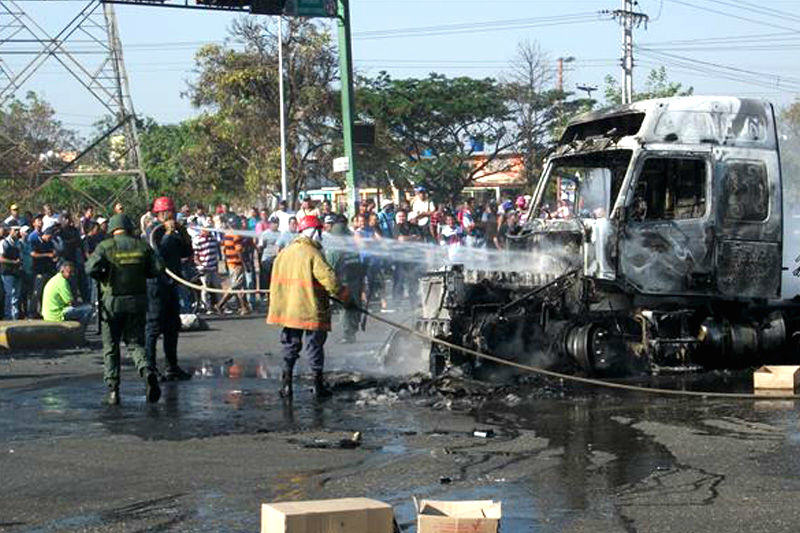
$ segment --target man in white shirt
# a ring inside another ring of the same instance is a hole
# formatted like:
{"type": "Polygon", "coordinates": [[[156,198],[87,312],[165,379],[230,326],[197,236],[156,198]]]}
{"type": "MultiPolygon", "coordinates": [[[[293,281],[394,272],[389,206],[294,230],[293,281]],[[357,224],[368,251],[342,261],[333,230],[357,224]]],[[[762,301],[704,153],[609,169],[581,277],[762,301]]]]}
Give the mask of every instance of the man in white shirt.
{"type": "Polygon", "coordinates": [[[409,219],[414,220],[419,227],[426,227],[430,221],[430,217],[436,210],[435,203],[429,200],[427,190],[424,186],[415,186],[416,195],[411,205],[411,211],[409,214],[409,219]]]}
{"type": "Polygon", "coordinates": [[[288,210],[287,206],[287,202],[284,200],[280,200],[278,209],[271,214],[279,219],[279,232],[286,232],[290,231],[289,224],[289,220],[296,216],[288,210]]]}
{"type": "Polygon", "coordinates": [[[43,210],[44,214],[42,218],[42,231],[45,231],[49,228],[59,223],[59,217],[54,213],[52,208],[50,204],[43,204],[43,210]]]}

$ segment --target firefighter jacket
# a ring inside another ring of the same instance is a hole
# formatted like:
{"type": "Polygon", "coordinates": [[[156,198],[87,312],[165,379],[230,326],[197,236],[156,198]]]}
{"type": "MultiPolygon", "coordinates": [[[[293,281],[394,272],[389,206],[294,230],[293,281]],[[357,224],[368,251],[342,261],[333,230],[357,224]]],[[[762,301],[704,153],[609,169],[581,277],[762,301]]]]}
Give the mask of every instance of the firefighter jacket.
{"type": "Polygon", "coordinates": [[[86,264],[86,273],[101,283],[102,298],[104,309],[110,313],[144,313],[147,306],[147,294],[146,279],[156,277],[163,267],[151,248],[141,240],[126,234],[119,234],[100,242],[86,264]]]}
{"type": "Polygon", "coordinates": [[[329,295],[337,295],[340,291],[340,285],[333,270],[323,256],[320,245],[301,235],[277,255],[273,267],[270,288],[270,302],[267,323],[296,329],[329,331],[331,327],[331,316],[329,295]]]}

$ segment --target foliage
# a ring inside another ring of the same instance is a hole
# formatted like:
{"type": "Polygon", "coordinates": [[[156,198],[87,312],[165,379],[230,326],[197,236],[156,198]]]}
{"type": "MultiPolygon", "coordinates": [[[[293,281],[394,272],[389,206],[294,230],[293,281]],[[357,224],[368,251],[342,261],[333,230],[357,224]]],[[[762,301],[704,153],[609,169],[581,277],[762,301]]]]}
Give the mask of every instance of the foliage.
{"type": "MultiPolygon", "coordinates": [[[[683,84],[669,80],[666,68],[663,66],[659,68],[651,70],[647,77],[644,84],[645,90],[641,92],[635,92],[633,96],[633,101],[638,101],[655,98],[660,98],[676,96],[691,96],[695,90],[691,87],[684,89],[683,84]]],[[[622,102],[622,89],[616,79],[608,74],[605,79],[605,100],[608,105],[620,105],[622,102]]]]}
{"type": "MultiPolygon", "coordinates": [[[[219,189],[245,191],[249,195],[266,195],[279,189],[280,176],[279,153],[279,104],[277,58],[277,40],[275,29],[260,19],[246,18],[234,23],[230,37],[245,44],[243,50],[217,45],[206,45],[196,55],[198,76],[190,86],[188,94],[193,104],[207,112],[195,124],[198,136],[191,150],[192,173],[219,176],[219,189]]],[[[329,150],[337,131],[333,117],[336,110],[332,85],[338,77],[337,57],[329,34],[314,23],[300,19],[290,19],[284,38],[286,125],[289,185],[296,195],[319,168],[331,168],[322,162],[331,160],[329,150]]]]}
{"type": "Polygon", "coordinates": [[[374,79],[363,79],[359,93],[359,112],[376,124],[376,128],[391,150],[392,167],[401,171],[400,181],[425,184],[441,199],[454,199],[463,188],[471,184],[479,173],[491,167],[500,153],[514,146],[515,138],[508,128],[512,113],[505,101],[503,86],[493,79],[475,79],[467,77],[450,78],[439,74],[431,74],[428,78],[394,80],[384,72],[374,79]],[[484,157],[480,163],[471,165],[471,159],[478,154],[484,157]]]}
{"type": "Polygon", "coordinates": [[[0,195],[4,204],[10,201],[19,201],[21,196],[31,193],[44,181],[43,172],[56,169],[64,164],[59,157],[60,152],[74,151],[79,141],[76,133],[64,127],[61,122],[55,119],[55,112],[52,106],[38,97],[34,92],[28,92],[23,100],[15,99],[0,110],[0,152],[3,156],[0,160],[0,177],[2,184],[0,195]]]}
{"type": "Polygon", "coordinates": [[[512,113],[517,139],[516,150],[523,155],[523,176],[528,184],[534,184],[538,179],[544,158],[553,141],[559,137],[567,122],[578,113],[590,110],[594,104],[593,100],[579,99],[568,99],[572,94],[553,87],[554,74],[551,60],[536,43],[524,42],[518,46],[517,53],[505,82],[505,92],[509,108],[512,113]]]}

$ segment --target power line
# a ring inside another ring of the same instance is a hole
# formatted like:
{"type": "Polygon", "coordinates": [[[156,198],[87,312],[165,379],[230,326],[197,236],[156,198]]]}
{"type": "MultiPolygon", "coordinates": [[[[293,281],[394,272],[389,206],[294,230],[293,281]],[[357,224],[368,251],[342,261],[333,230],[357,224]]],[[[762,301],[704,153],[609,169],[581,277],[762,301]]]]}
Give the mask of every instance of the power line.
{"type": "Polygon", "coordinates": [[[800,33],[799,30],[785,26],[779,25],[764,21],[738,15],[708,7],[700,6],[681,0],[667,0],[667,1],[700,10],[744,21],[761,25],[789,31],[795,33],[800,33]]]}

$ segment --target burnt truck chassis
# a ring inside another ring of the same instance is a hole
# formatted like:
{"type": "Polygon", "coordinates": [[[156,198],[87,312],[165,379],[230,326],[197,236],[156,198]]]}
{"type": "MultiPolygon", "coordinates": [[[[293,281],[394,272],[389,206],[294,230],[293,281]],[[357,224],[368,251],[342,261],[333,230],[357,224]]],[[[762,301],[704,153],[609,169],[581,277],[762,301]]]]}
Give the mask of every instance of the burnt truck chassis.
{"type": "MultiPolygon", "coordinates": [[[[603,376],[618,376],[642,373],[720,368],[742,368],[766,362],[781,363],[795,361],[794,348],[789,344],[790,333],[800,328],[798,306],[790,303],[777,307],[766,302],[710,301],[706,298],[646,298],[614,284],[586,277],[577,268],[559,276],[465,270],[462,265],[452,265],[440,271],[429,273],[422,278],[423,301],[427,307],[416,321],[416,328],[428,335],[512,361],[564,372],[603,376]]],[[[484,370],[496,371],[497,365],[433,344],[430,355],[430,373],[435,376],[454,368],[469,375],[481,375],[484,370]]]]}
{"type": "MultiPolygon", "coordinates": [[[[422,308],[415,325],[419,331],[484,353],[543,368],[598,375],[616,375],[667,369],[739,368],[766,363],[797,363],[796,344],[800,323],[797,280],[783,276],[795,236],[788,232],[774,110],[768,102],[730,97],[681,97],[646,101],[586,115],[570,123],[548,159],[534,194],[521,233],[513,237],[515,260],[507,264],[453,264],[423,276],[420,285],[422,308]]],[[[487,367],[484,361],[434,345],[430,357],[431,374],[439,374],[449,367],[475,372],[487,367]]]]}

